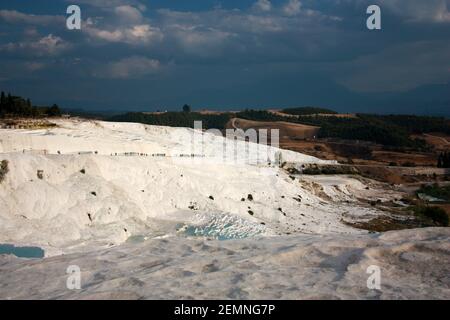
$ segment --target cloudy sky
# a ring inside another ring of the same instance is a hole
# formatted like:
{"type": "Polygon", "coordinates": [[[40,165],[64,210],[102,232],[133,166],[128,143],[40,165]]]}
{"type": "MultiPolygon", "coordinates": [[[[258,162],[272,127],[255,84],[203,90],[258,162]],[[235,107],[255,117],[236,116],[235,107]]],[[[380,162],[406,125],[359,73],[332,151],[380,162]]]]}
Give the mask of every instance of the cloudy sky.
{"type": "Polygon", "coordinates": [[[450,0],[147,0],[0,0],[0,89],[28,97],[38,104],[57,103],[65,107],[98,110],[137,110],[178,109],[186,102],[196,108],[226,109],[278,107],[311,105],[329,107],[342,111],[386,112],[408,112],[438,114],[450,113],[450,0]],[[371,31],[366,28],[366,9],[371,4],[380,5],[382,12],[382,31],[371,31]],[[66,8],[71,4],[79,5],[82,12],[82,29],[70,31],[66,27],[66,8]]]}

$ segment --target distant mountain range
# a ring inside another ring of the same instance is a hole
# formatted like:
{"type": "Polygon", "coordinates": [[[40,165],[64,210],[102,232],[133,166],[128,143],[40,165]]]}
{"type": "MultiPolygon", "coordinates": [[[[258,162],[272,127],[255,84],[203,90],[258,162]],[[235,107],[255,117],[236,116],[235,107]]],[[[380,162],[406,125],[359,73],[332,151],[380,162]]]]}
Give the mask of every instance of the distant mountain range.
{"type": "MultiPolygon", "coordinates": [[[[449,117],[450,115],[450,83],[445,84],[427,85],[402,93],[388,93],[373,95],[371,97],[372,101],[372,106],[379,106],[378,112],[383,113],[411,114],[424,115],[437,115],[449,117]]],[[[368,110],[360,110],[363,111],[370,111],[368,110]]]]}
{"type": "MultiPolygon", "coordinates": [[[[442,84],[424,85],[408,91],[397,93],[390,92],[374,93],[357,93],[333,82],[325,82],[320,79],[312,79],[307,83],[303,81],[293,81],[282,85],[268,79],[256,87],[246,87],[224,88],[221,93],[206,90],[202,98],[192,96],[174,97],[174,100],[164,103],[160,101],[148,103],[144,101],[138,103],[133,106],[120,106],[116,107],[115,102],[109,106],[107,101],[97,108],[87,107],[76,107],[72,109],[65,109],[74,113],[87,114],[101,116],[111,116],[119,113],[163,110],[180,111],[184,102],[193,106],[193,110],[200,110],[204,109],[225,111],[230,110],[259,109],[282,109],[288,107],[311,106],[328,108],[343,113],[353,112],[358,113],[387,114],[408,114],[450,117],[450,83],[442,84]],[[292,92],[296,94],[292,99],[292,92]],[[178,102],[183,99],[183,103],[178,102]]],[[[61,101],[61,105],[70,106],[72,101],[61,101]]],[[[93,105],[86,100],[86,106],[93,105]]],[[[80,105],[79,101],[76,105],[80,105]]]]}

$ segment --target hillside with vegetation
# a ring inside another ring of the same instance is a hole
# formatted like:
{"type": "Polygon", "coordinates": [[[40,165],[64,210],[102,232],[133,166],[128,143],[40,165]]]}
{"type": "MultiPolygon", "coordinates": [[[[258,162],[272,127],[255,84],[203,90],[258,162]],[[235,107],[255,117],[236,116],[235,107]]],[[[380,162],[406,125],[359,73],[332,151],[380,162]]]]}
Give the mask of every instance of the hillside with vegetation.
{"type": "Polygon", "coordinates": [[[286,117],[263,110],[246,110],[236,114],[236,116],[247,120],[262,121],[283,121],[303,124],[320,127],[318,138],[339,138],[349,140],[358,140],[372,142],[382,144],[386,146],[411,148],[421,150],[426,150],[427,146],[426,142],[420,139],[413,139],[409,136],[416,134],[435,132],[450,134],[450,120],[439,117],[432,117],[405,115],[389,115],[357,114],[355,118],[350,118],[320,115],[306,115],[294,117],[286,117]]]}

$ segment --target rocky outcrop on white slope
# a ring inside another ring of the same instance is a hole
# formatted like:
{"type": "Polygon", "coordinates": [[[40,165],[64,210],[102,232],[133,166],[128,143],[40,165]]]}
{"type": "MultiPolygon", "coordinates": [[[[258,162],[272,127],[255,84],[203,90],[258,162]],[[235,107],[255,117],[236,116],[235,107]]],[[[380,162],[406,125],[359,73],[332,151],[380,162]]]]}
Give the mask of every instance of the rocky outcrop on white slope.
{"type": "Polygon", "coordinates": [[[136,237],[150,238],[166,235],[203,236],[219,239],[242,238],[250,236],[303,233],[316,234],[345,233],[364,233],[343,223],[344,214],[347,219],[362,220],[382,214],[375,209],[360,206],[354,197],[366,193],[365,185],[351,178],[336,177],[334,183],[341,188],[326,188],[315,194],[314,184],[290,177],[284,172],[274,167],[242,166],[204,161],[200,167],[190,161],[175,163],[165,158],[127,157],[116,157],[96,155],[41,155],[13,153],[0,156],[9,162],[9,172],[0,186],[0,243],[12,243],[18,245],[35,245],[44,248],[47,256],[65,252],[84,250],[120,244],[136,237]],[[329,196],[321,197],[323,192],[329,192],[329,196]]]}
{"type": "Polygon", "coordinates": [[[138,244],[127,244],[113,248],[83,254],[79,253],[40,260],[23,260],[9,256],[0,256],[0,274],[5,276],[0,276],[0,299],[207,299],[450,299],[450,228],[436,228],[390,232],[380,235],[342,235],[328,236],[310,235],[266,238],[255,240],[207,241],[191,239],[182,242],[174,238],[151,240],[138,244]],[[66,269],[71,265],[77,265],[81,271],[81,290],[68,290],[66,285],[67,277],[66,269]],[[367,288],[368,266],[380,267],[380,290],[367,288]]]}

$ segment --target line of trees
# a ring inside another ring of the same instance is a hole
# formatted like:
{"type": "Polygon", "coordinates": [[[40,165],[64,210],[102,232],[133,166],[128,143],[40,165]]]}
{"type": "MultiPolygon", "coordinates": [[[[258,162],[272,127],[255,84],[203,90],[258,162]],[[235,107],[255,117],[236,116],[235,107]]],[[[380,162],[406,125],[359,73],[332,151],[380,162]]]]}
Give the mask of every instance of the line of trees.
{"type": "Polygon", "coordinates": [[[438,160],[437,168],[450,168],[450,153],[448,152],[443,152],[439,155],[438,160]]]}
{"type": "Polygon", "coordinates": [[[0,117],[4,118],[7,117],[50,117],[61,116],[61,111],[58,105],[55,104],[49,107],[45,106],[43,107],[33,106],[30,99],[25,99],[21,97],[11,95],[10,93],[6,94],[2,90],[0,100],[0,117]]]}

